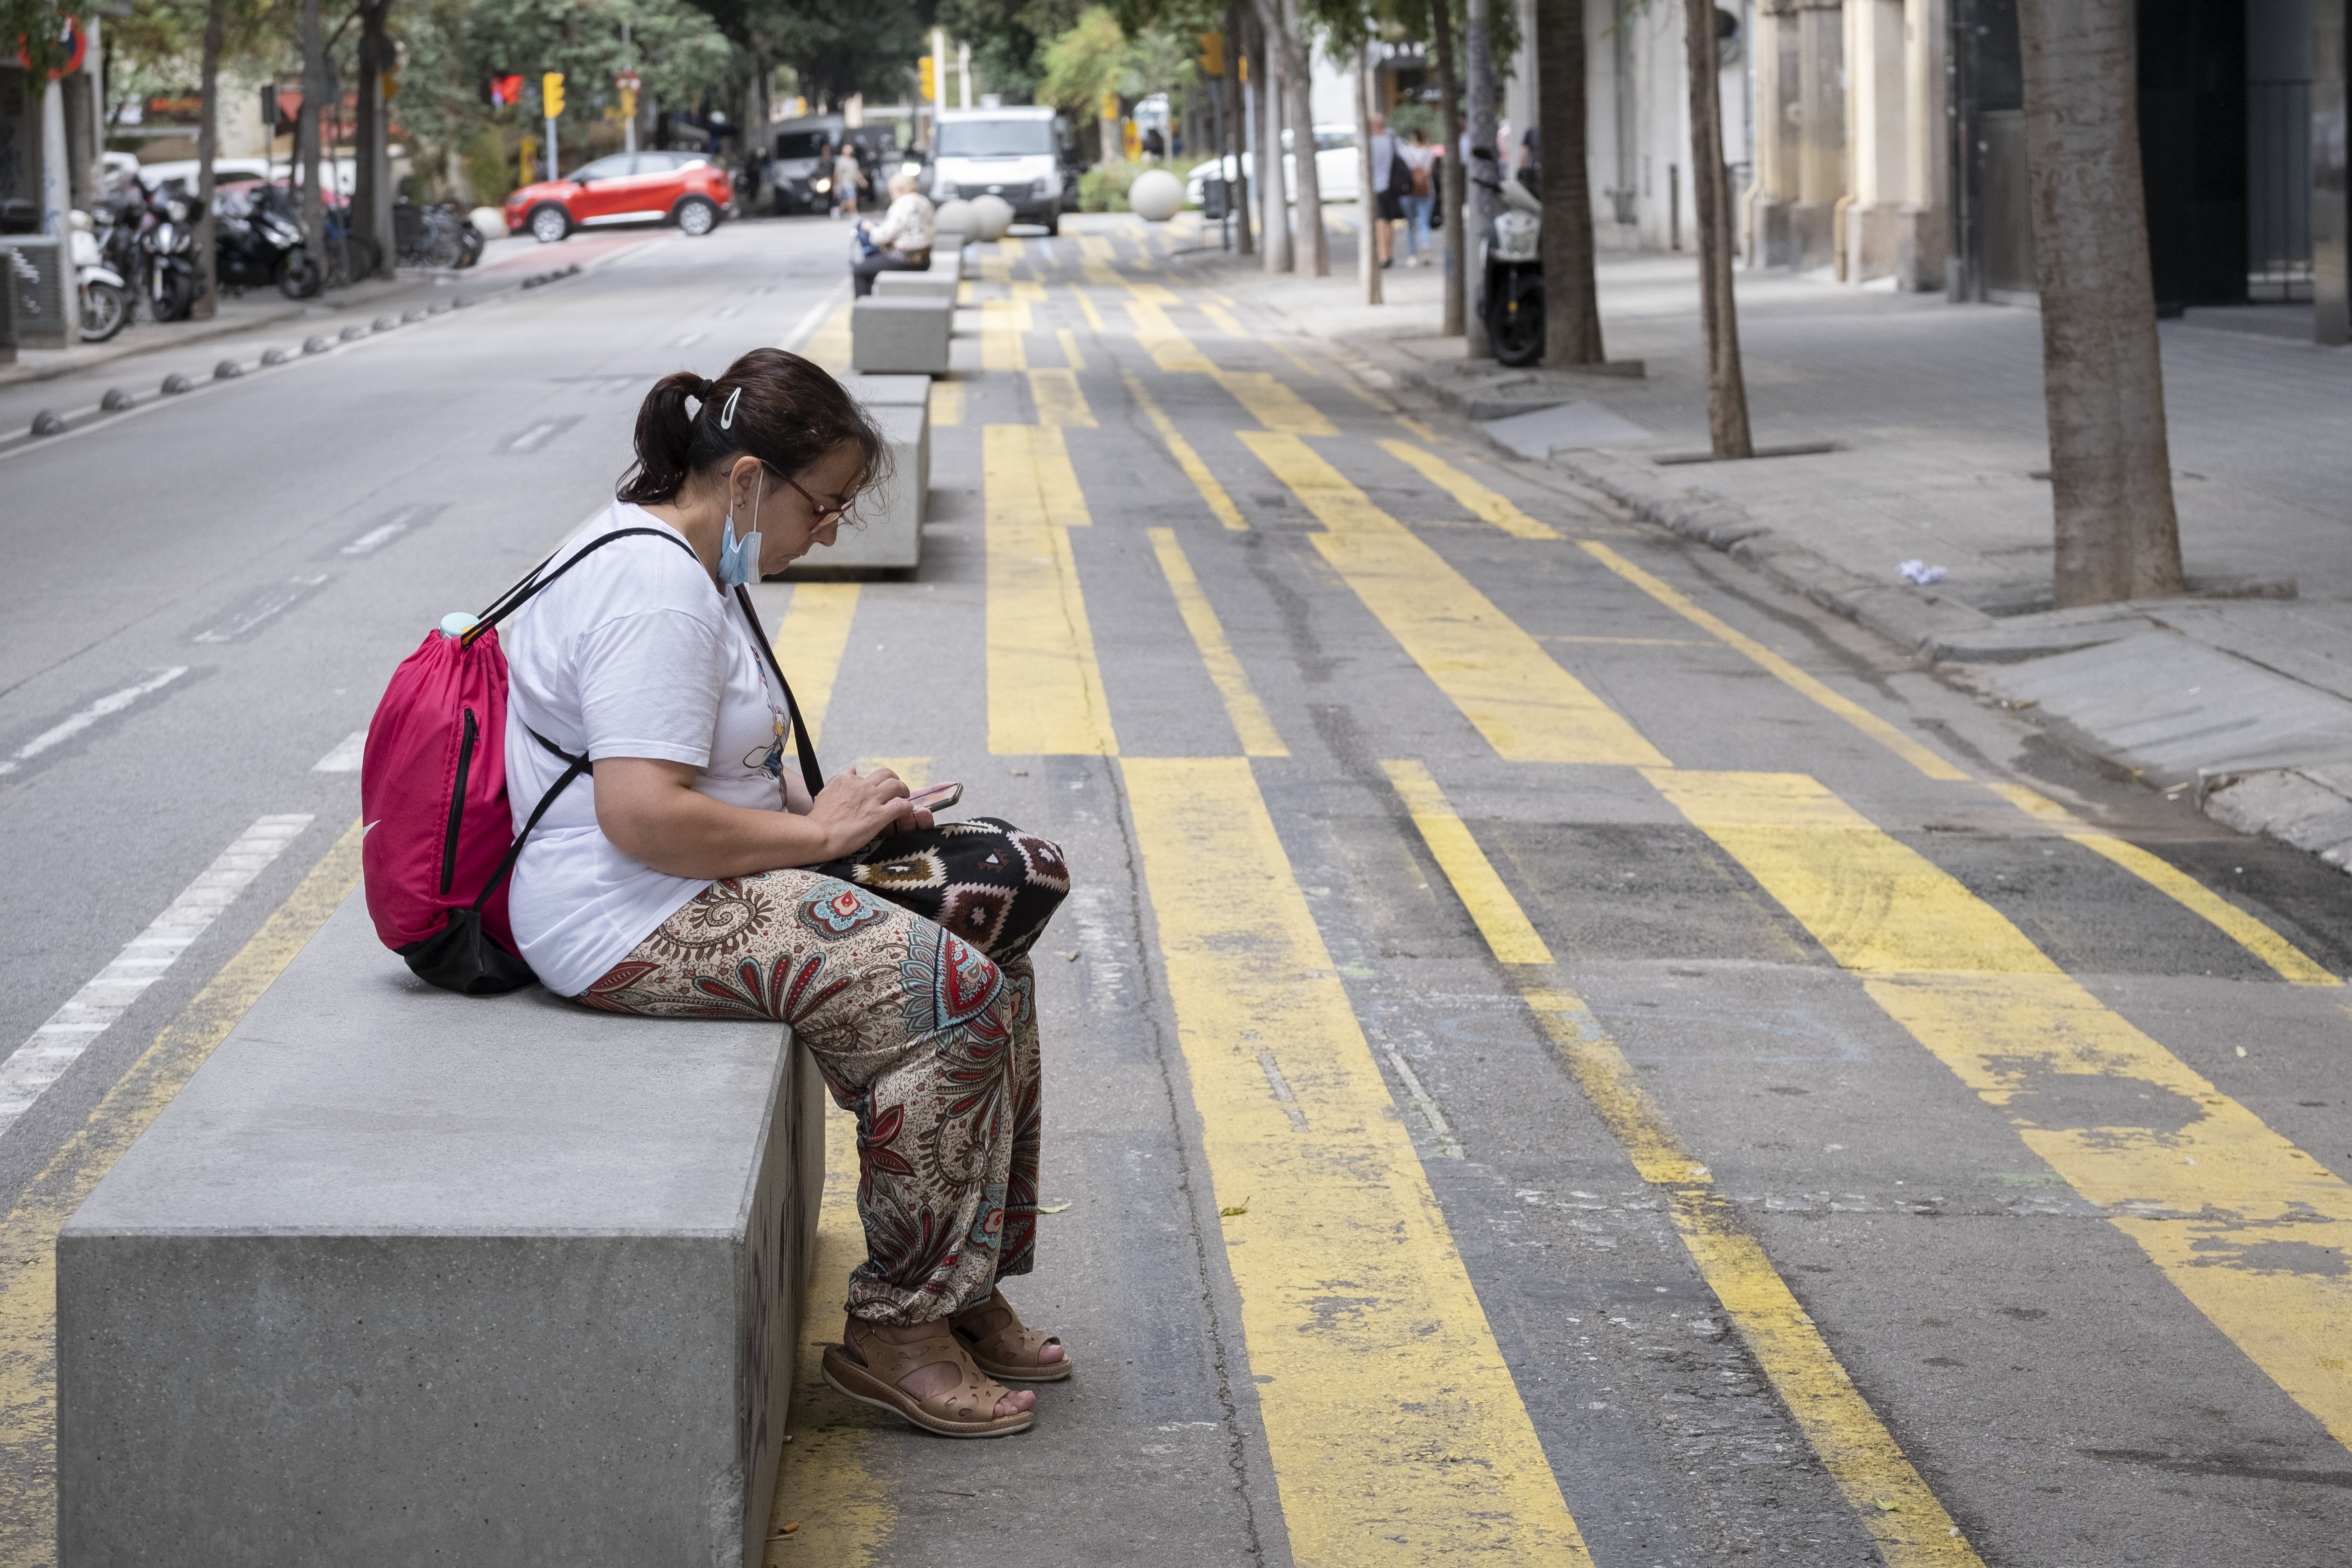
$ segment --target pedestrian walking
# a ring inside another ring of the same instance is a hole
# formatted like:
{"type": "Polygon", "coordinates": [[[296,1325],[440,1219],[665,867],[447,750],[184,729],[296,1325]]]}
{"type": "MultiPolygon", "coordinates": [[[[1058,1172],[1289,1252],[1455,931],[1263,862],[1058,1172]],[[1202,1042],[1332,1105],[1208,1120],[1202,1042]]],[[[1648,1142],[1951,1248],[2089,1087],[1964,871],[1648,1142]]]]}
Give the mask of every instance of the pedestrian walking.
{"type": "Polygon", "coordinates": [[[1424,129],[1417,126],[1411,132],[1409,142],[1397,152],[1408,174],[1408,185],[1401,200],[1408,226],[1405,237],[1408,266],[1426,268],[1430,263],[1431,241],[1431,216],[1435,204],[1435,186],[1440,149],[1431,142],[1424,129]]]}
{"type": "Polygon", "coordinates": [[[834,155],[832,174],[833,193],[832,218],[856,217],[858,208],[859,194],[866,183],[854,144],[845,141],[834,155]]]}
{"type": "Polygon", "coordinates": [[[1396,137],[1386,130],[1385,115],[1376,110],[1368,116],[1370,132],[1370,155],[1377,216],[1373,227],[1378,263],[1383,268],[1391,266],[1395,223],[1404,216],[1402,198],[1406,183],[1396,137]]]}
{"type": "Polygon", "coordinates": [[[826,372],[790,353],[761,348],[712,381],[681,371],[656,384],[637,416],[635,462],[609,509],[556,555],[541,590],[501,627],[509,679],[506,759],[518,822],[546,796],[511,872],[510,919],[524,957],[551,991],[600,1010],[654,1017],[776,1019],[811,1053],[837,1104],[856,1114],[866,1258],[849,1275],[844,1342],[825,1351],[823,1374],[843,1393],[947,1436],[987,1436],[1027,1429],[1035,1396],[995,1381],[1055,1381],[1073,1369],[1057,1338],[1024,1327],[997,1286],[1033,1268],[1041,1110],[1037,1012],[1028,950],[1069,885],[1058,847],[991,817],[939,826],[887,767],[821,780],[805,735],[793,735],[801,767],[784,764],[797,712],[743,585],[834,540],[843,515],[881,475],[888,448],[863,410],[826,372]],[[550,787],[581,756],[594,766],[551,795],[550,787]]]}
{"type": "Polygon", "coordinates": [[[934,236],[936,213],[932,204],[919,191],[917,175],[902,170],[889,179],[892,204],[880,225],[859,221],[860,252],[852,266],[855,294],[863,298],[872,292],[874,277],[883,270],[928,269],[934,236]]]}

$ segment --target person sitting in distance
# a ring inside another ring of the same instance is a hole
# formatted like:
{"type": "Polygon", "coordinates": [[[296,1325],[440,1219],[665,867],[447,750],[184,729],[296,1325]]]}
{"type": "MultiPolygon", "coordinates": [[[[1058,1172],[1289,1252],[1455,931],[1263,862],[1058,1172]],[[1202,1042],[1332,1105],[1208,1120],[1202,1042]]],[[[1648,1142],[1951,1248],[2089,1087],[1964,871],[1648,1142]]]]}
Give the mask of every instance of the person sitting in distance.
{"type": "Polygon", "coordinates": [[[891,177],[888,187],[894,200],[880,224],[860,221],[859,235],[872,247],[853,262],[855,293],[861,298],[872,292],[874,277],[884,270],[929,268],[936,214],[931,203],[918,191],[916,175],[902,170],[891,177]]]}

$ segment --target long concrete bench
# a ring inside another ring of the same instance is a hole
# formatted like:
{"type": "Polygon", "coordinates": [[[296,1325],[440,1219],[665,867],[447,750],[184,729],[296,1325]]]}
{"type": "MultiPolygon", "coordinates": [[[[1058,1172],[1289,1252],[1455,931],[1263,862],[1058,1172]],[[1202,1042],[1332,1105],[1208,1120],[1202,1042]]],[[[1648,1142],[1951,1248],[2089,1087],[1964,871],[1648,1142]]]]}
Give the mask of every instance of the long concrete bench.
{"type": "Polygon", "coordinates": [[[356,893],[308,945],[67,1224],[58,1243],[58,1559],[61,1566],[176,1563],[311,1568],[320,1563],[540,1565],[746,1564],[762,1561],[823,1174],[821,1083],[776,1024],[635,1019],[595,1014],[531,990],[496,999],[468,999],[425,987],[379,945],[356,893]]]}
{"type": "MultiPolygon", "coordinates": [[[[866,409],[890,444],[892,478],[862,498],[843,522],[833,547],[814,552],[795,562],[783,575],[795,580],[887,570],[910,570],[919,565],[929,474],[928,402],[880,401],[866,396],[866,409]]],[[[928,376],[851,376],[844,382],[855,394],[877,383],[912,384],[928,389],[928,376]]],[[[885,395],[898,395],[897,387],[888,387],[885,395]]]]}
{"type": "MultiPolygon", "coordinates": [[[[870,408],[890,405],[919,407],[929,411],[932,382],[929,376],[907,374],[863,375],[853,374],[844,378],[842,384],[860,403],[870,408]]],[[[918,522],[928,521],[928,496],[930,469],[930,426],[925,417],[917,448],[917,488],[918,522]]]]}
{"type": "Polygon", "coordinates": [[[948,371],[953,312],[953,298],[913,298],[876,294],[855,300],[851,323],[853,368],[863,374],[945,374],[948,371]]]}
{"type": "Polygon", "coordinates": [[[954,300],[960,288],[960,268],[935,268],[929,270],[885,271],[875,276],[873,296],[879,298],[929,298],[954,300]]]}

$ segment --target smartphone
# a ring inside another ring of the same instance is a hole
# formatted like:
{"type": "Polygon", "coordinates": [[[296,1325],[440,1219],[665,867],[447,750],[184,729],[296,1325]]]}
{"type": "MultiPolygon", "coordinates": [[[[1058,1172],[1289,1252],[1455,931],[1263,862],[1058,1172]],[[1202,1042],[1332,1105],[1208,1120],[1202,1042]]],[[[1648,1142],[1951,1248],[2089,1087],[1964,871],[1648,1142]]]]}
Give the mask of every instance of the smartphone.
{"type": "Polygon", "coordinates": [[[953,806],[960,801],[963,789],[961,783],[944,783],[928,786],[922,790],[914,792],[910,797],[910,804],[919,808],[935,812],[953,806]]]}

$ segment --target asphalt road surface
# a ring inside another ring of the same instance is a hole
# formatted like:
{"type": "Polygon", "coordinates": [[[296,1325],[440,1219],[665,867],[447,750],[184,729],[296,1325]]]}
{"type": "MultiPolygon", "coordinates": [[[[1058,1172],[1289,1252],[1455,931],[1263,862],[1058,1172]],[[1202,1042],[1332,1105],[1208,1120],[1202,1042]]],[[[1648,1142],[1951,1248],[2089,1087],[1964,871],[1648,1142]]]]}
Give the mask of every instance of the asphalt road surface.
{"type": "MultiPolygon", "coordinates": [[[[918,1436],[824,1389],[805,1346],[770,1562],[804,1564],[1583,1563],[2329,1568],[2352,1533],[2352,1077],[2344,1048],[2352,936],[2343,875],[2079,764],[2045,737],[1715,553],[1692,550],[1379,385],[1250,301],[1251,275],[1124,217],[986,248],[935,416],[926,563],[912,578],[763,590],[828,768],[879,759],[1064,843],[1078,888],[1039,950],[1048,1076],[1041,1268],[1007,1292],[1077,1361],[1026,1436],[961,1446],[918,1436]]],[[[530,292],[474,284],[479,303],[0,453],[0,863],[6,867],[0,1094],[0,1568],[50,1562],[54,1231],[155,1107],[113,1089],[355,818],[357,742],[392,668],[445,611],[479,606],[607,499],[647,384],[778,342],[841,363],[842,232],[821,222],[762,222],[552,248],[581,273],[530,292]]],[[[836,1116],[811,1341],[838,1335],[839,1274],[856,1259],[854,1146],[836,1116]]],[[[0,429],[132,378],[122,367],[0,396],[0,429]]],[[[142,361],[141,385],[285,337],[142,361]]]]}

